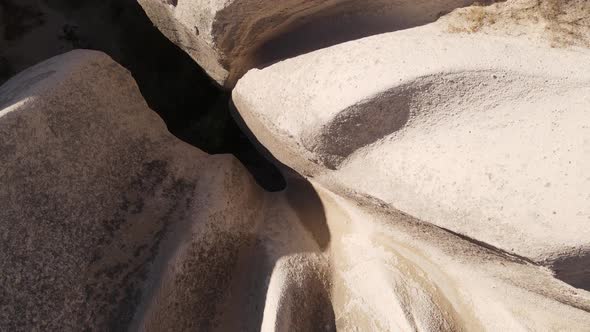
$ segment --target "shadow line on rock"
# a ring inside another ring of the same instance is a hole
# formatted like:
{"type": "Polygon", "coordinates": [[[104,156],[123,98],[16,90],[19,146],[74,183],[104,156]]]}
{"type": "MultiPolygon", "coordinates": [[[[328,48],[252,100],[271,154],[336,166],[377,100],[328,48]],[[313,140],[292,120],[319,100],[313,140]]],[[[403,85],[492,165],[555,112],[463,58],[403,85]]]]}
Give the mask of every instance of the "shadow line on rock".
{"type": "Polygon", "coordinates": [[[337,114],[332,120],[322,127],[318,135],[313,132],[307,134],[303,134],[305,147],[318,155],[325,166],[333,170],[337,169],[342,162],[356,151],[400,130],[406,125],[410,117],[410,111],[412,107],[412,102],[416,95],[421,93],[422,88],[413,88],[409,86],[390,90],[372,99],[354,105],[337,114]]]}
{"type": "Polygon", "coordinates": [[[257,138],[249,128],[240,114],[232,100],[230,100],[230,107],[231,113],[236,123],[248,138],[254,147],[264,158],[274,164],[280,171],[285,181],[287,199],[295,211],[305,227],[312,235],[322,250],[326,250],[330,242],[330,235],[325,212],[322,202],[318,194],[308,180],[297,172],[277,159],[257,138]]]}

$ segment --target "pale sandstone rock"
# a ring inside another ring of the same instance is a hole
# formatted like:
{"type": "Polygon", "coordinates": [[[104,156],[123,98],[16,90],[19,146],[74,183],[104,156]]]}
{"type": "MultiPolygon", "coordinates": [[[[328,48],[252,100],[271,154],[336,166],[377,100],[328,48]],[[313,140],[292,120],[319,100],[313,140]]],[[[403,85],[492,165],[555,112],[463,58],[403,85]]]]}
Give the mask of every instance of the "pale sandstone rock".
{"type": "Polygon", "coordinates": [[[590,106],[590,67],[579,65],[590,61],[590,52],[547,48],[497,37],[440,34],[435,27],[428,26],[363,39],[322,50],[279,63],[263,70],[251,70],[239,83],[234,92],[234,101],[251,130],[280,161],[328,186],[338,186],[338,191],[371,196],[427,222],[538,262],[590,254],[590,195],[589,159],[590,121],[587,111],[590,106]]]}
{"type": "Polygon", "coordinates": [[[579,65],[590,61],[588,49],[553,49],[527,40],[479,35],[448,34],[438,24],[357,40],[290,59],[261,70],[251,70],[238,83],[233,92],[234,104],[253,135],[281,162],[306,176],[321,195],[331,240],[329,249],[334,312],[338,329],[455,331],[460,330],[588,330],[590,295],[590,227],[590,176],[590,118],[586,115],[590,105],[590,67],[579,65]]]}
{"type": "Polygon", "coordinates": [[[475,2],[471,0],[381,0],[362,1],[350,0],[280,0],[140,0],[139,2],[155,25],[171,40],[196,60],[212,78],[221,85],[231,88],[243,73],[250,68],[337,43],[370,35],[414,26],[434,21],[441,15],[459,7],[475,2]]]}
{"type": "Polygon", "coordinates": [[[338,330],[398,331],[531,331],[588,330],[590,293],[572,288],[556,279],[548,271],[496,250],[488,249],[385,206],[379,207],[369,200],[360,198],[354,200],[337,195],[315,184],[324,207],[331,238],[329,250],[331,266],[331,296],[338,330]]]}
{"type": "Polygon", "coordinates": [[[322,211],[314,212],[320,203],[313,200],[313,190],[304,192],[312,201],[295,202],[285,193],[265,193],[241,165],[231,156],[210,156],[180,141],[168,133],[163,122],[147,106],[129,73],[103,53],[79,50],[52,58],[22,72],[0,87],[0,237],[0,330],[12,331],[49,330],[72,330],[225,331],[229,330],[254,331],[263,326],[299,327],[309,330],[318,325],[333,331],[335,321],[329,295],[328,259],[321,253],[327,242],[317,240],[305,227],[317,228],[314,221],[299,221],[304,217],[320,218],[322,211]]]}

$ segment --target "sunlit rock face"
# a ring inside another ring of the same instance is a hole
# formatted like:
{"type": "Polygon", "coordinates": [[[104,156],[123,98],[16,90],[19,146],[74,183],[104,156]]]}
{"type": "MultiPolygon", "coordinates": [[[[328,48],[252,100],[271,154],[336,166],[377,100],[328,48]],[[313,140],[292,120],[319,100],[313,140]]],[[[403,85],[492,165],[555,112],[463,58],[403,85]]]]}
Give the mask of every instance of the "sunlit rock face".
{"type": "MultiPolygon", "coordinates": [[[[360,39],[293,58],[260,70],[251,70],[238,83],[233,92],[233,100],[240,115],[255,137],[279,160],[305,176],[313,183],[343,197],[344,204],[359,205],[372,216],[382,210],[393,211],[390,217],[368,217],[363,221],[369,229],[379,223],[380,231],[368,231],[371,245],[379,248],[398,241],[392,230],[401,224],[395,213],[410,216],[417,228],[404,230],[417,239],[424,235],[432,238],[425,243],[409,241],[423,256],[405,257],[414,270],[427,260],[445,273],[418,273],[434,284],[409,286],[414,274],[397,275],[389,268],[400,269],[401,260],[383,261],[379,268],[389,270],[379,275],[401,279],[384,283],[423,290],[422,296],[412,297],[395,285],[388,299],[398,298],[401,309],[416,313],[431,312],[417,325],[380,325],[384,331],[393,328],[430,330],[431,326],[473,329],[476,322],[484,329],[553,329],[570,324],[569,314],[588,321],[590,279],[587,266],[590,261],[590,195],[590,156],[588,146],[590,139],[590,67],[579,65],[590,61],[589,49],[556,49],[530,40],[497,36],[448,33],[440,23],[428,26],[360,39]],[[494,266],[478,272],[481,284],[472,284],[456,273],[470,265],[475,269],[487,259],[478,256],[484,252],[497,254],[499,259],[525,264],[530,278],[547,278],[543,291],[519,296],[501,296],[507,287],[483,285],[503,273],[503,281],[525,292],[538,287],[512,273],[522,268],[494,266]],[[551,310],[541,310],[525,318],[517,311],[535,307],[540,295],[544,302],[557,304],[564,316],[552,316],[551,310]],[[481,291],[495,293],[488,304],[472,299],[481,291]],[[453,257],[432,259],[431,251],[451,249],[453,257]],[[481,247],[479,252],[462,251],[462,240],[481,247]],[[490,303],[508,310],[502,314],[488,310],[490,303]],[[462,314],[456,316],[446,309],[443,299],[462,314]],[[458,303],[448,292],[454,287],[460,293],[458,303]],[[424,299],[413,304],[402,302],[409,297],[424,299]],[[466,321],[465,312],[472,312],[474,320],[466,321]],[[460,303],[469,303],[466,310],[459,310],[460,303]],[[505,323],[493,319],[504,314],[505,323]],[[390,236],[380,237],[389,228],[390,236]],[[466,262],[459,256],[470,256],[466,262]]],[[[378,322],[387,321],[385,312],[380,312],[378,322]]],[[[403,322],[401,313],[391,324],[403,322]]],[[[365,287],[360,280],[353,287],[365,287]]],[[[396,254],[406,250],[396,247],[396,254]]],[[[349,298],[346,307],[355,302],[349,298]]]]}
{"type": "Polygon", "coordinates": [[[237,79],[250,68],[267,64],[313,50],[346,41],[366,36],[423,24],[434,21],[442,15],[458,7],[465,6],[474,2],[469,0],[421,0],[417,1],[399,0],[379,0],[367,1],[345,0],[314,0],[310,1],[294,0],[216,0],[212,1],[196,0],[139,0],[141,5],[157,27],[168,37],[200,64],[211,77],[221,85],[230,88],[234,86],[237,79]]]}

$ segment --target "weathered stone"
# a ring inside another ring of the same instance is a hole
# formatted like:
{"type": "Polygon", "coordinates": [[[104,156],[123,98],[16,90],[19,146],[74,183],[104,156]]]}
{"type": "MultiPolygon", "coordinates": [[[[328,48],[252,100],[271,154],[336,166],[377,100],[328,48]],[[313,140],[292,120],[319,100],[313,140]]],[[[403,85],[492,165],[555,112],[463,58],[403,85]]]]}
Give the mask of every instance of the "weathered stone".
{"type": "Polygon", "coordinates": [[[454,9],[475,2],[468,0],[378,0],[368,1],[346,0],[314,0],[310,1],[294,0],[216,0],[212,1],[196,0],[139,0],[141,5],[157,27],[171,40],[198,62],[213,79],[221,85],[230,88],[250,68],[270,63],[312,50],[357,38],[414,26],[434,21],[441,15],[454,9]]]}
{"type": "Polygon", "coordinates": [[[481,244],[552,268],[558,277],[579,288],[590,289],[590,280],[586,266],[590,260],[590,199],[586,189],[590,188],[588,146],[590,139],[590,118],[586,115],[590,104],[590,67],[579,65],[590,61],[589,49],[555,49],[525,39],[445,33],[438,23],[429,26],[356,40],[285,61],[261,70],[252,70],[240,80],[233,93],[234,101],[245,122],[262,144],[280,161],[325,187],[355,200],[366,197],[481,244]]]}
{"type": "Polygon", "coordinates": [[[275,331],[279,330],[462,331],[586,330],[590,323],[590,286],[588,277],[587,180],[588,110],[590,85],[587,50],[553,50],[526,42],[498,37],[444,34],[438,25],[364,39],[305,55],[246,75],[234,92],[235,103],[259,140],[282,161],[308,177],[309,182],[288,171],[288,189],[274,194],[262,191],[231,156],[209,156],[175,139],[145,103],[129,74],[101,52],[78,51],[54,58],[23,72],[0,88],[0,306],[0,330],[275,331]]]}

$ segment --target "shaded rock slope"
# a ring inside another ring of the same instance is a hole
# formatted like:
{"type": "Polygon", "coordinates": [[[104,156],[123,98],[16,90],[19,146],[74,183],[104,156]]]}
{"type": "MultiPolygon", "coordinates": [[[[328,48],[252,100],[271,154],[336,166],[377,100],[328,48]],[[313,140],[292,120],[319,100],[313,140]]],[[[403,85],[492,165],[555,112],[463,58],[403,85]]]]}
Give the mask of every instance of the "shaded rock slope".
{"type": "MultiPolygon", "coordinates": [[[[255,330],[260,326],[265,293],[264,279],[272,274],[275,261],[285,253],[299,254],[297,260],[277,269],[277,273],[298,276],[290,288],[304,292],[308,286],[315,286],[319,301],[327,301],[321,273],[325,265],[318,246],[305,231],[283,193],[273,196],[260,188],[244,168],[231,156],[209,156],[167,133],[164,123],[147,106],[129,73],[103,53],[92,51],[73,51],[41,63],[17,75],[0,88],[0,123],[2,170],[2,185],[0,190],[1,266],[0,329],[12,331],[45,330],[122,330],[134,325],[153,330],[214,330],[222,322],[236,324],[242,330],[255,330]],[[263,225],[278,248],[264,248],[270,241],[262,241],[258,231],[263,225]],[[291,271],[301,264],[318,267],[308,277],[291,271]],[[270,235],[283,229],[293,228],[281,239],[270,235]],[[246,271],[257,272],[251,266],[257,266],[260,274],[235,278],[246,271]],[[249,312],[236,309],[239,301],[251,308],[249,312]]],[[[303,300],[310,306],[311,323],[331,324],[334,315],[318,314],[316,308],[326,307],[299,296],[275,310],[295,310],[303,300]]]]}
{"type": "Polygon", "coordinates": [[[2,111],[0,119],[4,180],[0,195],[3,236],[1,318],[1,330],[202,330],[206,331],[363,330],[381,331],[402,330],[454,331],[463,330],[585,329],[590,323],[590,296],[555,279],[550,271],[497,250],[486,248],[384,205],[378,206],[370,199],[352,199],[291,174],[287,191],[267,194],[232,156],[208,156],[170,135],[161,120],[147,107],[129,74],[104,54],[92,51],[74,51],[46,61],[17,75],[0,88],[2,111]]]}

